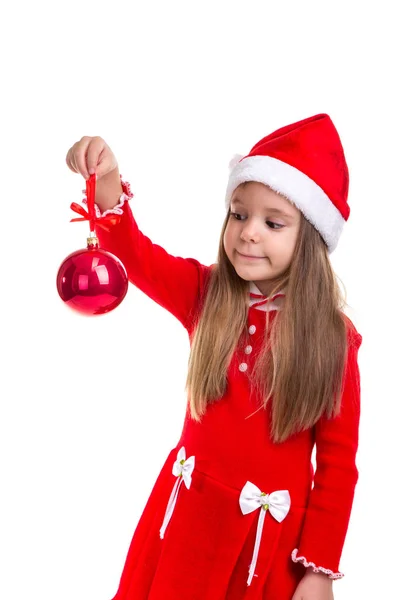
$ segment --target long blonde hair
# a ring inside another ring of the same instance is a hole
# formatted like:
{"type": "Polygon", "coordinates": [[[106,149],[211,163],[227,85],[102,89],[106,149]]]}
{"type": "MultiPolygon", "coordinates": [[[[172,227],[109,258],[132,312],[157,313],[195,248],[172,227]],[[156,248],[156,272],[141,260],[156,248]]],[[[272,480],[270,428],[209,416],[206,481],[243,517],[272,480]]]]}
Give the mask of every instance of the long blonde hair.
{"type": "MultiPolygon", "coordinates": [[[[339,412],[347,348],[346,317],[342,311],[345,301],[332,268],[326,246],[317,230],[301,214],[301,222],[293,258],[289,269],[278,278],[269,297],[279,290],[285,289],[285,300],[277,317],[272,320],[267,312],[263,347],[257,358],[253,372],[249,375],[251,384],[262,398],[261,409],[271,400],[271,438],[276,443],[285,441],[292,434],[312,427],[321,416],[333,417],[339,412]]],[[[223,240],[229,217],[229,211],[224,222],[220,238],[217,263],[213,267],[203,305],[193,332],[186,384],[191,417],[200,422],[208,406],[223,396],[227,383],[227,370],[241,336],[246,335],[249,293],[248,282],[239,277],[226,255],[223,240]]]]}

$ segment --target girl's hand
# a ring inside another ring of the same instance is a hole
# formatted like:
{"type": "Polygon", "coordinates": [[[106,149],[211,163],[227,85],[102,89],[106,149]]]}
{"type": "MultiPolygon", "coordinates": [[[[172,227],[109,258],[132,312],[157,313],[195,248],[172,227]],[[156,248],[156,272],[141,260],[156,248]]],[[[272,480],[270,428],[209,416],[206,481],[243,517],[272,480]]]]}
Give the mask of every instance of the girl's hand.
{"type": "Polygon", "coordinates": [[[292,600],[334,600],[332,585],[332,580],[326,575],[322,573],[314,573],[312,568],[308,568],[306,573],[298,585],[294,595],[293,595],[292,600]]]}
{"type": "Polygon", "coordinates": [[[66,158],[66,162],[69,168],[74,172],[79,173],[87,180],[91,174],[96,173],[98,180],[117,168],[118,164],[113,152],[102,138],[98,136],[92,137],[84,136],[69,149],[66,158]]]}

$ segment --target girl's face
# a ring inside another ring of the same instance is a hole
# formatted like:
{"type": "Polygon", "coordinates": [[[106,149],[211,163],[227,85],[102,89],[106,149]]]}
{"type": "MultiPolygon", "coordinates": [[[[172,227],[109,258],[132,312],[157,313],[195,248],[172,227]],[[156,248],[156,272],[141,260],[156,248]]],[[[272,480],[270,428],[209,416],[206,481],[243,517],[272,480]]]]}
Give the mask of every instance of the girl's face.
{"type": "Polygon", "coordinates": [[[272,288],[273,280],[280,275],[289,267],[293,254],[300,225],[301,215],[300,211],[285,198],[263,184],[256,182],[250,182],[238,186],[232,196],[230,207],[230,215],[223,239],[225,251],[236,272],[242,279],[254,282],[264,295],[268,295],[272,288]]]}

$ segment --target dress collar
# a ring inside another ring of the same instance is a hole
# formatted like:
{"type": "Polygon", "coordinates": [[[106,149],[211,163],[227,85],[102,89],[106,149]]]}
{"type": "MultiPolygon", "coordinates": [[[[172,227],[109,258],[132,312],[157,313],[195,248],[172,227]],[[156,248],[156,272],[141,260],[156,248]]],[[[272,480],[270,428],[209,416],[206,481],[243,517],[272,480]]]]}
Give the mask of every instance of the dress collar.
{"type": "Polygon", "coordinates": [[[249,307],[255,308],[258,310],[266,311],[278,310],[281,308],[284,300],[285,294],[283,291],[278,292],[270,298],[262,294],[262,293],[259,289],[254,282],[249,282],[249,307]]]}

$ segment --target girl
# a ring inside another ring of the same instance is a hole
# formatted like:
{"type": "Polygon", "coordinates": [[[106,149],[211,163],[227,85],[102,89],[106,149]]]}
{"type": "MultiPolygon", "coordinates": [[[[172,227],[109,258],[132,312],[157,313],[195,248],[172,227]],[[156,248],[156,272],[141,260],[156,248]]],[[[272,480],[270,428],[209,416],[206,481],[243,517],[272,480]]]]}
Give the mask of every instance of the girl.
{"type": "Polygon", "coordinates": [[[221,233],[217,263],[206,267],[193,258],[173,257],[140,231],[130,208],[130,185],[122,181],[114,155],[101,137],[84,137],[69,150],[66,164],[85,178],[97,174],[96,215],[115,213],[119,220],[107,231],[95,225],[100,245],[118,256],[125,265],[130,281],[179,320],[188,332],[191,348],[187,378],[188,406],[181,438],[166,460],[133,537],[115,600],[333,600],[332,581],[341,578],[339,563],[349,521],[358,473],[355,460],[358,444],[360,389],[357,355],[362,337],[342,311],[344,304],[329,260],[348,215],[348,171],[340,138],[328,114],[319,114],[277,130],[257,143],[245,157],[237,157],[231,164],[225,202],[227,211],[221,233]],[[317,468],[314,476],[311,457],[316,443],[317,468]]]}

